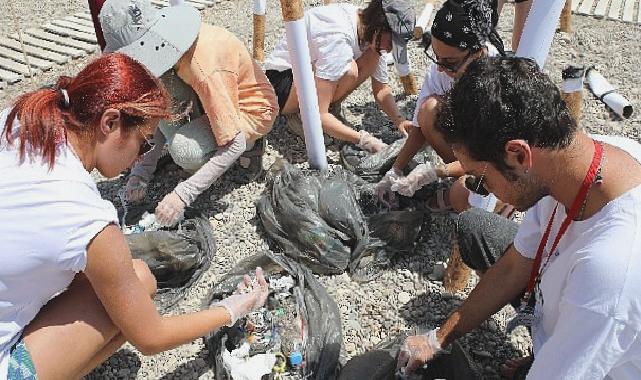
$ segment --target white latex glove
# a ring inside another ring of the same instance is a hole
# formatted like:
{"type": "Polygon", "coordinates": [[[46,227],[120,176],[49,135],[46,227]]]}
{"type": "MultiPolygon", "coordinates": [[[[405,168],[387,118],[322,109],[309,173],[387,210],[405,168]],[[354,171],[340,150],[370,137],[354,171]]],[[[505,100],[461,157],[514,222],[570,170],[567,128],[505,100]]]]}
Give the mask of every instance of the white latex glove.
{"type": "Polygon", "coordinates": [[[186,205],[174,191],[165,196],[155,209],[156,221],[163,226],[168,227],[173,226],[184,217],[184,213],[186,205]]]}
{"type": "Polygon", "coordinates": [[[438,353],[444,352],[439,343],[436,336],[436,328],[423,335],[416,335],[407,337],[399,352],[397,362],[397,370],[401,370],[401,373],[407,374],[411,373],[424,364],[432,359],[438,353]]]}
{"type": "Polygon", "coordinates": [[[233,326],[238,319],[242,318],[251,312],[257,310],[262,307],[265,303],[269,293],[268,283],[265,280],[262,268],[256,267],[256,280],[252,283],[251,278],[247,275],[244,276],[244,280],[238,286],[237,293],[215,303],[212,307],[223,307],[230,315],[230,324],[227,326],[233,326]]]}
{"type": "Polygon", "coordinates": [[[127,201],[132,202],[137,202],[141,200],[146,196],[147,188],[148,184],[139,177],[135,175],[130,175],[128,179],[127,183],[125,187],[125,196],[127,201]]]}
{"type": "Polygon", "coordinates": [[[403,173],[399,170],[393,167],[392,167],[379,182],[375,186],[376,195],[380,201],[390,207],[390,203],[393,203],[395,200],[395,196],[391,189],[394,181],[400,179],[403,173]]]}
{"type": "Polygon", "coordinates": [[[366,131],[362,130],[361,129],[359,142],[357,145],[362,149],[367,151],[371,153],[375,153],[386,147],[387,145],[379,139],[375,137],[366,131]]]}
{"type": "Polygon", "coordinates": [[[391,188],[391,190],[407,197],[412,197],[417,190],[430,183],[437,181],[438,177],[434,168],[430,163],[425,163],[419,165],[413,170],[406,177],[402,177],[393,181],[391,188]]]}

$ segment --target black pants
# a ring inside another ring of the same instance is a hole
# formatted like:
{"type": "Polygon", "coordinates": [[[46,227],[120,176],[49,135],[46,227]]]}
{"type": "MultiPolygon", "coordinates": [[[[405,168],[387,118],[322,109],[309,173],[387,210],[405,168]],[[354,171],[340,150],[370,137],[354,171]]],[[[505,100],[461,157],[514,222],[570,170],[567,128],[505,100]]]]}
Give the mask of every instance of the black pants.
{"type": "Polygon", "coordinates": [[[266,71],[266,76],[272,85],[275,91],[281,112],[290,94],[293,83],[293,73],[291,69],[283,71],[269,70],[266,71]]]}

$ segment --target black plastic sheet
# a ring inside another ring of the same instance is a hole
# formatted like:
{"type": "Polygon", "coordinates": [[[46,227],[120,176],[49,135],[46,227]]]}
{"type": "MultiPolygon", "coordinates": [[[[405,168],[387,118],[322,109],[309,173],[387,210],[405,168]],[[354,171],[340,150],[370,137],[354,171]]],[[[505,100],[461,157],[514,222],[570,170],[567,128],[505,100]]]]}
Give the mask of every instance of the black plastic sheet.
{"type": "MultiPolygon", "coordinates": [[[[166,311],[176,304],[209,267],[211,259],[215,253],[216,249],[214,233],[209,220],[193,209],[187,209],[185,213],[185,219],[176,227],[154,231],[147,231],[125,235],[133,258],[140,259],[146,263],[156,278],[158,289],[155,301],[162,311],[166,311]]],[[[135,224],[145,211],[153,212],[154,206],[135,206],[129,209],[127,215],[127,225],[135,224]]]]}
{"type": "MultiPolygon", "coordinates": [[[[218,284],[213,286],[209,300],[205,307],[209,306],[233,293],[243,276],[253,271],[259,266],[263,268],[266,277],[275,274],[288,274],[296,279],[296,286],[300,288],[304,300],[303,317],[307,324],[307,343],[304,350],[304,355],[306,363],[304,373],[307,379],[329,380],[336,379],[339,371],[339,357],[342,341],[340,316],[336,303],[329,295],[326,290],[308,269],[302,265],[286,257],[269,252],[265,252],[240,261],[218,284]]],[[[213,361],[215,378],[219,380],[230,380],[222,362],[222,350],[233,332],[234,327],[224,327],[211,333],[203,339],[213,361]]]]}

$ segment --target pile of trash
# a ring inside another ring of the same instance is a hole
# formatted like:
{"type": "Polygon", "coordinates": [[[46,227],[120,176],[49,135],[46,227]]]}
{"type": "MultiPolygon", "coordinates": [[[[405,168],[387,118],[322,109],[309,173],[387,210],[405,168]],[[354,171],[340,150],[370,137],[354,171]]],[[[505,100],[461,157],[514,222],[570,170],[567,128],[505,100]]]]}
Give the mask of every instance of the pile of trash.
{"type": "Polygon", "coordinates": [[[311,269],[315,274],[339,274],[348,270],[355,281],[370,281],[377,277],[389,264],[392,257],[401,251],[411,251],[423,224],[424,215],[422,211],[410,208],[391,211],[381,206],[373,192],[373,187],[358,177],[337,167],[327,171],[301,170],[284,161],[277,161],[270,170],[266,191],[257,204],[257,211],[264,227],[270,237],[275,240],[285,256],[292,258],[311,269]]]}
{"type": "Polygon", "coordinates": [[[316,278],[303,266],[285,257],[265,253],[248,258],[241,262],[214,287],[207,307],[233,293],[243,276],[258,266],[263,268],[270,290],[267,302],[263,308],[240,319],[231,327],[224,327],[205,337],[205,343],[213,359],[215,378],[223,380],[274,380],[335,379],[338,372],[338,361],[342,339],[339,313],[336,304],[316,278]]]}
{"type": "Polygon", "coordinates": [[[188,208],[185,213],[185,219],[176,226],[171,228],[161,227],[156,221],[153,212],[155,205],[129,205],[124,209],[121,224],[133,258],[143,260],[149,267],[156,278],[158,290],[155,300],[159,308],[163,311],[167,311],[176,304],[209,267],[211,259],[216,251],[215,239],[213,229],[209,220],[196,210],[188,208]]]}

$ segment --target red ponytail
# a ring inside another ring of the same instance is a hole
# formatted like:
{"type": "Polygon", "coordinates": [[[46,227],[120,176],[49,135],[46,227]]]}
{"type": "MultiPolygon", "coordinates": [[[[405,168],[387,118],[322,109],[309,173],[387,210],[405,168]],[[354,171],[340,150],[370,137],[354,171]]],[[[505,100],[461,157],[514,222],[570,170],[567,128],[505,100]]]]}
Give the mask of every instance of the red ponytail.
{"type": "Polygon", "coordinates": [[[24,160],[25,156],[41,156],[44,162],[48,163],[50,168],[54,167],[57,145],[66,138],[67,130],[92,139],[100,119],[107,108],[120,109],[124,127],[131,127],[141,124],[150,119],[170,117],[170,99],[161,83],[143,66],[131,58],[121,53],[113,53],[104,55],[90,63],[74,78],[60,77],[55,87],[42,89],[20,96],[7,118],[4,133],[8,144],[14,144],[13,124],[17,118],[21,126],[18,131],[20,160],[24,160]]]}

